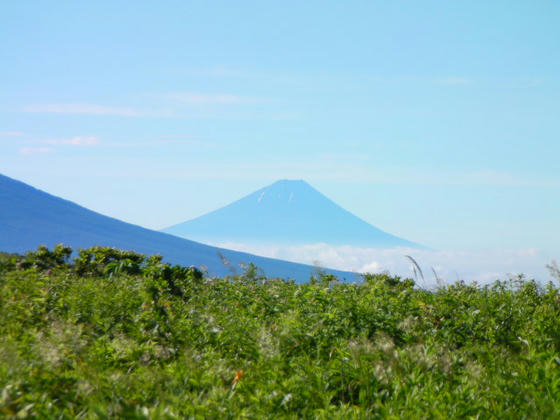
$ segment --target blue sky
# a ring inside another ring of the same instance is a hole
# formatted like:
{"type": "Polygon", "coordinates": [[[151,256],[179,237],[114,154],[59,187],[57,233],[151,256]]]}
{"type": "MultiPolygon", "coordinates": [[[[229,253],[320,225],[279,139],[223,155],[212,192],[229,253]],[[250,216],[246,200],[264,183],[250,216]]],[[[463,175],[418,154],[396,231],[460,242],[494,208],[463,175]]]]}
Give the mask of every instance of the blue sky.
{"type": "Polygon", "coordinates": [[[0,23],[0,172],[103,213],[148,227],[161,228],[201,215],[279,179],[305,179],[330,198],[367,221],[394,234],[439,249],[537,249],[548,257],[560,258],[560,172],[559,168],[560,50],[560,3],[553,1],[429,1],[213,2],[209,1],[123,2],[26,1],[2,4],[0,23]]]}

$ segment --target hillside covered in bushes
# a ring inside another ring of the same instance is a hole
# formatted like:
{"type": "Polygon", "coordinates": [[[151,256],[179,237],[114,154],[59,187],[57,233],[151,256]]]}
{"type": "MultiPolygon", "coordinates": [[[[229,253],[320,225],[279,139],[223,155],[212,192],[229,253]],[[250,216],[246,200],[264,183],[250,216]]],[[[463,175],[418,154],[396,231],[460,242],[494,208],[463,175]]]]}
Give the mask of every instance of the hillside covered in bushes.
{"type": "Polygon", "coordinates": [[[340,418],[560,418],[560,294],[556,284],[541,285],[521,277],[484,286],[468,285],[460,282],[429,291],[416,288],[413,281],[383,274],[365,275],[360,283],[339,283],[332,275],[318,274],[305,284],[263,277],[255,266],[248,266],[242,275],[212,279],[193,267],[164,265],[161,258],[108,248],[82,249],[72,261],[72,250],[60,245],[53,249],[40,248],[23,256],[4,254],[0,257],[0,416],[51,418],[340,418]]]}

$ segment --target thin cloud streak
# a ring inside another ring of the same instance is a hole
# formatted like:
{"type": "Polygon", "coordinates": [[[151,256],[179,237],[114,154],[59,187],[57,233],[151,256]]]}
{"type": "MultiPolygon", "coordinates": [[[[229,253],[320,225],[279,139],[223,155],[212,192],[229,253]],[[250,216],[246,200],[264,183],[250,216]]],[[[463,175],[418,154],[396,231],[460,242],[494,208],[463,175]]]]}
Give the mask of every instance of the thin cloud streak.
{"type": "Polygon", "coordinates": [[[0,132],[0,136],[15,136],[19,137],[24,136],[25,133],[24,133],[20,131],[2,131],[4,132],[0,132]]]}
{"type": "Polygon", "coordinates": [[[94,136],[85,137],[77,136],[72,138],[66,139],[58,139],[44,140],[43,143],[51,145],[61,145],[82,146],[94,146],[99,144],[99,139],[94,136]]]}
{"type": "Polygon", "coordinates": [[[266,173],[270,179],[279,179],[285,177],[300,179],[312,179],[326,181],[396,185],[432,185],[487,186],[516,187],[541,186],[546,187],[560,186],[560,178],[552,178],[535,175],[518,175],[510,173],[490,170],[471,172],[463,172],[435,171],[420,174],[411,170],[404,170],[400,168],[373,168],[369,167],[367,160],[348,159],[349,163],[344,163],[340,157],[336,160],[329,157],[320,156],[306,160],[249,162],[242,165],[238,164],[221,163],[220,172],[209,171],[205,165],[200,164],[195,173],[179,168],[166,167],[161,169],[156,176],[165,177],[194,178],[251,180],[261,178],[266,173]]]}
{"type": "Polygon", "coordinates": [[[40,154],[49,153],[54,151],[54,149],[50,147],[24,147],[20,149],[20,154],[25,155],[40,154]]]}
{"type": "Polygon", "coordinates": [[[234,163],[219,161],[219,171],[202,162],[191,162],[188,169],[173,163],[155,164],[151,166],[152,170],[148,171],[144,168],[116,172],[111,176],[134,176],[142,178],[181,180],[229,180],[250,181],[264,177],[271,182],[277,179],[287,178],[317,181],[331,181],[339,183],[348,183],[398,185],[480,186],[515,187],[560,187],[560,177],[553,178],[527,174],[518,175],[506,172],[488,170],[484,171],[468,172],[433,171],[429,173],[418,173],[414,171],[388,167],[371,168],[367,161],[362,162],[358,159],[345,163],[341,157],[337,162],[332,161],[329,156],[312,158],[305,160],[287,160],[275,161],[264,159],[259,162],[234,163]]]}
{"type": "Polygon", "coordinates": [[[27,106],[23,108],[23,112],[36,113],[74,114],[111,116],[137,117],[142,115],[138,110],[133,108],[117,107],[80,103],[72,103],[70,104],[44,104],[27,106]]]}
{"type": "Polygon", "coordinates": [[[184,103],[200,105],[220,105],[243,104],[259,102],[257,98],[248,97],[229,94],[205,94],[190,92],[174,92],[166,95],[167,98],[184,103]]]}
{"type": "Polygon", "coordinates": [[[215,149],[217,148],[216,144],[209,142],[202,142],[204,141],[186,139],[182,140],[167,140],[163,139],[161,140],[154,140],[132,141],[122,141],[103,143],[103,147],[128,148],[133,148],[156,147],[160,148],[163,146],[188,146],[192,148],[203,149],[215,149]]]}

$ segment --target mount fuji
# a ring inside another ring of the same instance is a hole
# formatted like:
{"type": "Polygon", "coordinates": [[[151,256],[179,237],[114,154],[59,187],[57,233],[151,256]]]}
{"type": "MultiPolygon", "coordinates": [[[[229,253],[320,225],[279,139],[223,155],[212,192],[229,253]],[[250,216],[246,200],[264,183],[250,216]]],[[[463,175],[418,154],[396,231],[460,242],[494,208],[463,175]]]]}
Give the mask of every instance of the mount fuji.
{"type": "Polygon", "coordinates": [[[418,244],[398,237],[369,224],[341,207],[302,180],[280,180],[224,207],[183,223],[171,226],[162,230],[167,233],[207,243],[238,243],[272,245],[303,245],[321,243],[332,245],[346,245],[376,248],[426,248],[418,244]]]}
{"type": "MultiPolygon", "coordinates": [[[[214,247],[134,225],[94,212],[69,201],[54,196],[23,183],[0,174],[0,251],[21,253],[35,249],[40,245],[51,247],[59,243],[71,246],[74,250],[99,245],[131,250],[146,254],[161,254],[166,262],[184,265],[195,265],[207,270],[209,275],[220,276],[243,271],[243,266],[252,263],[264,271],[267,276],[293,279],[299,282],[308,281],[317,268],[309,265],[295,263],[214,247]]],[[[333,274],[343,281],[354,281],[360,278],[354,273],[324,268],[324,272],[333,274]]]]}

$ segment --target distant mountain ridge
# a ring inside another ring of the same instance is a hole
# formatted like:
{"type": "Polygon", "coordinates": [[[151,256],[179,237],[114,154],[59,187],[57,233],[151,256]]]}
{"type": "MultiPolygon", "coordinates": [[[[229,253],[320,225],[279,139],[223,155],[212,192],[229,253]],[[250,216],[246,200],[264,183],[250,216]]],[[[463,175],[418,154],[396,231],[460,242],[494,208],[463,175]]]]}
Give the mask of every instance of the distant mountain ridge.
{"type": "Polygon", "coordinates": [[[229,242],[297,245],[302,244],[325,243],[333,245],[348,245],[378,248],[392,248],[401,247],[424,248],[423,246],[390,234],[364,221],[341,207],[302,180],[281,180],[260,189],[226,206],[191,220],[163,229],[164,232],[204,242],[223,243],[229,242]]]}
{"type": "MultiPolygon", "coordinates": [[[[240,264],[253,263],[264,271],[270,277],[290,278],[300,282],[307,281],[315,268],[307,265],[272,259],[210,246],[137,226],[91,211],[74,203],[51,195],[21,182],[0,174],[0,251],[20,253],[35,249],[42,244],[52,247],[58,243],[63,243],[74,248],[87,248],[95,245],[108,246],[132,250],[147,254],[161,254],[166,262],[177,264],[203,266],[207,267],[209,274],[221,276],[231,273],[232,266],[241,272],[240,264]],[[226,259],[229,263],[223,264],[226,259]]],[[[325,269],[342,280],[354,281],[357,277],[354,273],[325,269]]]]}

